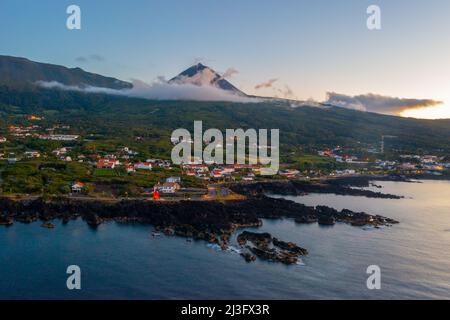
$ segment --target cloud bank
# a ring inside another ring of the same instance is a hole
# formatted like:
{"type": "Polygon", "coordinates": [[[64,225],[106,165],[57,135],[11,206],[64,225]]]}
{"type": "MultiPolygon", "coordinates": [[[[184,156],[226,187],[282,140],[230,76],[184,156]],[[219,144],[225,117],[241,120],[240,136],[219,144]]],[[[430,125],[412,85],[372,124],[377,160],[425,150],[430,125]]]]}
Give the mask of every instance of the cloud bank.
{"type": "Polygon", "coordinates": [[[430,99],[412,99],[384,96],[370,93],[368,94],[353,96],[332,92],[328,92],[326,101],[323,103],[340,107],[357,110],[393,115],[400,115],[404,110],[417,109],[436,106],[441,104],[444,102],[430,99]]]}
{"type": "Polygon", "coordinates": [[[45,88],[84,92],[89,93],[99,93],[116,95],[157,100],[183,100],[206,101],[224,101],[249,103],[261,101],[255,98],[239,96],[216,87],[212,85],[205,85],[199,86],[194,84],[168,83],[161,77],[152,84],[148,84],[142,81],[136,79],[132,80],[133,88],[120,90],[98,87],[87,86],[82,88],[77,86],[68,86],[55,81],[49,82],[45,82],[41,81],[37,82],[38,85],[45,88]]]}

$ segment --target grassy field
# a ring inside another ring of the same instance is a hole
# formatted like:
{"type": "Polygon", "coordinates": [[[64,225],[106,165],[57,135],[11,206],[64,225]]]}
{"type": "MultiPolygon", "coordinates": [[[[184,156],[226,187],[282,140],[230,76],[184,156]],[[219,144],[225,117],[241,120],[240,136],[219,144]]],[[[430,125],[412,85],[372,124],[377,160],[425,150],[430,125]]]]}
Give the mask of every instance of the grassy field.
{"type": "MultiPolygon", "coordinates": [[[[146,188],[152,188],[157,182],[164,182],[167,177],[174,176],[182,176],[179,168],[168,169],[156,168],[150,171],[139,171],[132,174],[127,174],[123,168],[108,169],[104,168],[93,168],[90,164],[75,162],[49,161],[41,160],[25,160],[14,164],[9,164],[5,161],[0,161],[0,186],[2,194],[38,194],[59,195],[71,193],[71,186],[74,182],[79,181],[86,183],[86,193],[95,193],[133,196],[138,195],[146,188]]],[[[193,177],[183,177],[182,183],[183,187],[204,187],[206,183],[193,177]]]]}

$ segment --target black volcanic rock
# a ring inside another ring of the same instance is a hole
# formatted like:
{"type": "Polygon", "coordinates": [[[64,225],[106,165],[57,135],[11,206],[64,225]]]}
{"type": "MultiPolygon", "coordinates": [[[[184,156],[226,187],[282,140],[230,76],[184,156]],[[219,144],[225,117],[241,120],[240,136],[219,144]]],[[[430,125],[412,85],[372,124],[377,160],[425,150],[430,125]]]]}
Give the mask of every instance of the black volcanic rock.
{"type": "Polygon", "coordinates": [[[14,224],[12,223],[14,223],[12,218],[10,217],[0,215],[0,225],[9,226],[14,224]]]}
{"type": "MultiPolygon", "coordinates": [[[[297,180],[279,180],[263,182],[240,183],[230,184],[230,189],[239,194],[251,195],[266,194],[291,195],[304,195],[309,193],[332,194],[343,195],[362,196],[370,198],[395,199],[401,199],[403,196],[382,193],[364,189],[352,188],[345,178],[331,179],[323,181],[321,183],[297,180]]],[[[364,178],[364,179],[367,184],[370,178],[364,178]]]]}
{"type": "Polygon", "coordinates": [[[337,222],[360,224],[361,220],[367,224],[377,226],[397,223],[396,221],[379,215],[372,215],[362,212],[354,212],[346,209],[339,211],[325,206],[311,207],[289,200],[270,198],[262,195],[258,197],[250,197],[245,200],[240,200],[220,202],[216,201],[189,201],[155,202],[143,200],[126,200],[111,202],[92,199],[88,201],[76,199],[64,198],[47,201],[40,198],[33,200],[14,200],[4,197],[0,197],[0,210],[3,220],[11,218],[19,222],[30,223],[38,220],[47,221],[54,219],[61,219],[67,221],[80,216],[91,225],[98,225],[104,221],[115,220],[121,222],[139,222],[151,224],[164,228],[170,228],[179,235],[201,239],[216,241],[220,237],[228,241],[228,235],[231,231],[244,227],[258,227],[262,224],[261,219],[270,219],[290,218],[294,219],[299,223],[303,223],[333,218],[337,222]]]}
{"type": "Polygon", "coordinates": [[[247,250],[246,252],[242,252],[241,256],[248,262],[254,261],[256,256],[263,260],[266,260],[274,262],[280,262],[286,264],[293,264],[297,263],[299,255],[300,256],[309,254],[307,250],[298,246],[294,243],[290,242],[286,242],[272,237],[272,235],[268,233],[258,233],[245,231],[238,235],[237,240],[240,246],[247,250]],[[252,244],[247,245],[248,241],[252,244]]]}
{"type": "Polygon", "coordinates": [[[303,255],[307,255],[308,253],[308,251],[304,248],[297,246],[295,243],[282,241],[277,239],[278,238],[273,238],[273,245],[278,247],[283,250],[296,254],[303,255]]]}
{"type": "MultiPolygon", "coordinates": [[[[309,223],[317,220],[321,224],[333,224],[337,222],[347,223],[356,226],[370,225],[375,227],[399,223],[392,219],[377,215],[370,215],[363,212],[355,212],[345,209],[340,211],[324,206],[310,207],[288,200],[271,198],[260,195],[256,197],[250,197],[244,200],[224,201],[172,201],[162,202],[143,200],[104,201],[91,199],[87,200],[66,198],[62,197],[54,200],[34,199],[15,200],[7,197],[0,197],[0,225],[11,225],[15,221],[26,223],[32,223],[39,219],[45,222],[42,226],[50,228],[55,226],[47,221],[54,219],[61,219],[65,223],[80,216],[89,225],[94,228],[104,222],[115,221],[122,223],[136,222],[155,225],[155,231],[160,231],[169,236],[178,236],[190,239],[200,240],[219,245],[223,250],[227,250],[232,232],[240,228],[257,227],[262,225],[261,219],[273,218],[271,219],[292,218],[298,223],[309,223]]],[[[257,233],[244,231],[237,238],[238,243],[244,250],[241,255],[247,262],[255,261],[255,256],[261,259],[288,264],[294,264],[298,262],[298,257],[308,253],[306,249],[300,247],[293,243],[274,238],[268,233],[257,233]]]]}
{"type": "Polygon", "coordinates": [[[248,241],[252,242],[257,248],[266,247],[271,243],[272,239],[272,236],[268,233],[256,233],[247,231],[243,231],[237,238],[239,245],[244,246],[248,241]]]}

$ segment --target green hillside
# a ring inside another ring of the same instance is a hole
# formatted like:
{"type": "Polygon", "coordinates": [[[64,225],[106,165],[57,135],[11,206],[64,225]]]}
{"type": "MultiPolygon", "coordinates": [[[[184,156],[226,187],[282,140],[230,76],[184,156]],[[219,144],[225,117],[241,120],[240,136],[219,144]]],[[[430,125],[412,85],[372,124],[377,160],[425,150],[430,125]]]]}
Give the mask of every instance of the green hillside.
{"type": "Polygon", "coordinates": [[[426,120],[410,119],[356,111],[339,108],[292,107],[287,103],[278,102],[250,103],[176,101],[153,101],[107,95],[43,89],[34,87],[15,89],[0,85],[0,113],[3,125],[14,122],[25,114],[39,114],[45,116],[47,121],[57,121],[70,125],[78,130],[80,134],[97,134],[112,140],[119,138],[124,139],[133,139],[137,136],[146,137],[154,142],[153,147],[167,153],[170,149],[169,137],[172,130],[182,127],[192,130],[194,120],[203,120],[204,130],[208,128],[256,128],[280,128],[280,141],[283,153],[312,148],[331,147],[338,145],[368,145],[378,146],[382,135],[391,135],[397,138],[389,140],[390,148],[406,152],[442,154],[450,154],[450,120],[426,120]]]}

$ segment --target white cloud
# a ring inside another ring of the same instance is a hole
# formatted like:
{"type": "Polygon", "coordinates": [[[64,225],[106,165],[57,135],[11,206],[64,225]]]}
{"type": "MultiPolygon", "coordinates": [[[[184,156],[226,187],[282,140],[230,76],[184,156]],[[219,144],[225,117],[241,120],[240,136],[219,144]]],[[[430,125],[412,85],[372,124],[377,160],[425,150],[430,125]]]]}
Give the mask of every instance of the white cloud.
{"type": "Polygon", "coordinates": [[[234,75],[239,73],[239,71],[233,68],[228,68],[224,73],[222,76],[222,78],[229,78],[233,76],[234,75]]]}
{"type": "Polygon", "coordinates": [[[279,79],[273,78],[275,79],[271,79],[267,81],[256,85],[255,88],[257,90],[264,88],[272,88],[274,83],[279,79]]]}
{"type": "Polygon", "coordinates": [[[327,92],[327,100],[323,103],[345,108],[392,115],[400,115],[400,113],[406,110],[419,109],[421,108],[432,107],[442,104],[443,102],[430,99],[416,99],[392,97],[375,94],[371,93],[362,95],[352,96],[331,92],[327,92]]]}
{"type": "Polygon", "coordinates": [[[255,98],[239,96],[216,87],[212,85],[208,85],[204,84],[201,86],[189,83],[168,83],[160,78],[151,85],[139,80],[132,80],[133,88],[118,90],[106,88],[88,86],[81,88],[77,86],[67,86],[58,82],[46,82],[40,81],[36,83],[42,87],[93,93],[101,93],[158,100],[183,100],[206,101],[224,101],[249,103],[256,102],[260,102],[260,100],[255,98]]]}

